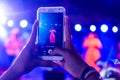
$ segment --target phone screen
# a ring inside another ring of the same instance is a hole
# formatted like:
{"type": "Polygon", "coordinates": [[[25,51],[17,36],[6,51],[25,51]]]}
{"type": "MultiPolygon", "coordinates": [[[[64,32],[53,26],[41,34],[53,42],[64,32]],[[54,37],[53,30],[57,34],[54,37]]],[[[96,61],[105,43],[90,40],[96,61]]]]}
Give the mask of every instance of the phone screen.
{"type": "Polygon", "coordinates": [[[62,48],[63,46],[63,14],[62,12],[56,13],[46,13],[42,12],[44,13],[40,13],[38,19],[39,17],[39,24],[38,37],[38,41],[39,47],[38,51],[39,55],[43,56],[47,56],[51,54],[49,54],[55,47],[59,47],[62,48]]]}

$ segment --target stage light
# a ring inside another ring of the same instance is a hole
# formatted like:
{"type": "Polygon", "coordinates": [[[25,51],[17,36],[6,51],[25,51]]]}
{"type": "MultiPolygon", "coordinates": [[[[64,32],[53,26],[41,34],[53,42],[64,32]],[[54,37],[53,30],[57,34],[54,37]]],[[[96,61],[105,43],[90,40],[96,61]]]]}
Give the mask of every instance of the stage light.
{"type": "Polygon", "coordinates": [[[102,24],[104,25],[101,25],[101,31],[103,32],[107,32],[108,30],[108,26],[106,24],[102,24]]]}
{"type": "Polygon", "coordinates": [[[26,28],[28,25],[28,21],[24,19],[25,20],[21,20],[20,22],[20,26],[23,28],[26,28]]]}
{"type": "Polygon", "coordinates": [[[1,24],[0,26],[0,38],[4,40],[6,38],[7,34],[6,30],[5,29],[1,24]]]}
{"type": "Polygon", "coordinates": [[[112,30],[114,33],[118,32],[118,27],[114,26],[113,26],[112,30]]]}
{"type": "Polygon", "coordinates": [[[75,28],[76,31],[81,31],[82,28],[80,24],[76,24],[74,28],[75,28]]]}
{"type": "Polygon", "coordinates": [[[3,25],[6,23],[6,18],[4,17],[0,17],[0,24],[3,25]]]}
{"type": "Polygon", "coordinates": [[[5,15],[6,15],[4,10],[4,6],[1,6],[0,4],[0,24],[3,25],[6,23],[6,19],[5,15]]]}
{"type": "Polygon", "coordinates": [[[14,21],[13,20],[9,20],[7,24],[8,24],[9,27],[12,27],[14,25],[14,21]]]}
{"type": "Polygon", "coordinates": [[[91,25],[90,28],[91,31],[94,32],[96,31],[96,26],[95,25],[91,25]]]}

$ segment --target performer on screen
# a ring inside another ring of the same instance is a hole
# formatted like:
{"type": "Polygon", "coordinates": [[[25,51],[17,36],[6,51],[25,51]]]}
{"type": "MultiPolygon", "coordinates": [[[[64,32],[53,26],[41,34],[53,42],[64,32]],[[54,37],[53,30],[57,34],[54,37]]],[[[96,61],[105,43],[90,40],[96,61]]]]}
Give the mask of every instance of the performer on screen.
{"type": "Polygon", "coordinates": [[[55,43],[55,39],[56,37],[55,36],[56,30],[52,28],[50,31],[50,43],[55,43]]]}

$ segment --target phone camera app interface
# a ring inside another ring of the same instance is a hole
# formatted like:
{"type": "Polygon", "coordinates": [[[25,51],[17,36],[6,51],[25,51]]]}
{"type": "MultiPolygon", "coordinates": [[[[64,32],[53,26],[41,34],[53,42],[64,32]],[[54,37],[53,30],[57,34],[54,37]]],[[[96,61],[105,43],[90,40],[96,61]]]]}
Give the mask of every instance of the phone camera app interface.
{"type": "Polygon", "coordinates": [[[50,52],[56,47],[63,47],[63,13],[41,13],[39,17],[40,19],[39,30],[38,35],[41,37],[38,37],[39,51],[39,55],[49,55],[50,52]]]}

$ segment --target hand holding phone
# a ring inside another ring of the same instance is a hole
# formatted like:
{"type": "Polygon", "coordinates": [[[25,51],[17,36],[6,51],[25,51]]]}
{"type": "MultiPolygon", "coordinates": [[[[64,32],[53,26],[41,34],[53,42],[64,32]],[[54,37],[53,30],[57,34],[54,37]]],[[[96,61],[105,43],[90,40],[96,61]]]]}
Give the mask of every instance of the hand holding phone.
{"type": "Polygon", "coordinates": [[[44,60],[62,60],[63,58],[62,56],[58,55],[50,55],[50,52],[56,47],[58,47],[63,48],[64,46],[64,24],[65,8],[63,7],[40,7],[37,11],[37,18],[39,22],[38,37],[38,57],[44,60]]]}

